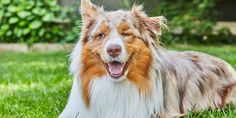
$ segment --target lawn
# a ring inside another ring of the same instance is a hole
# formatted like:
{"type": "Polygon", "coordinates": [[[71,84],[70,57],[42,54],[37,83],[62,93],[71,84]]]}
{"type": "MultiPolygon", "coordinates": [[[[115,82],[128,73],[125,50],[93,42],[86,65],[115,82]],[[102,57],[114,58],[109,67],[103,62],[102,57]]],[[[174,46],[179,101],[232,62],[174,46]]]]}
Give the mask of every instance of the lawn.
{"type": "MultiPolygon", "coordinates": [[[[67,71],[68,65],[68,52],[41,53],[37,52],[25,53],[17,53],[9,52],[1,53],[0,51],[0,117],[7,118],[23,117],[38,118],[45,118],[43,117],[52,118],[57,117],[60,112],[63,108],[66,103],[67,98],[69,94],[70,88],[72,81],[70,76],[67,71]]],[[[184,50],[195,50],[205,52],[219,57],[224,59],[230,63],[236,68],[236,46],[204,46],[200,45],[194,46],[180,45],[171,46],[171,49],[184,50]]],[[[185,117],[189,118],[193,117],[204,118],[221,118],[223,117],[232,118],[236,117],[236,111],[234,107],[229,105],[226,109],[209,110],[199,113],[190,113],[185,117]]]]}

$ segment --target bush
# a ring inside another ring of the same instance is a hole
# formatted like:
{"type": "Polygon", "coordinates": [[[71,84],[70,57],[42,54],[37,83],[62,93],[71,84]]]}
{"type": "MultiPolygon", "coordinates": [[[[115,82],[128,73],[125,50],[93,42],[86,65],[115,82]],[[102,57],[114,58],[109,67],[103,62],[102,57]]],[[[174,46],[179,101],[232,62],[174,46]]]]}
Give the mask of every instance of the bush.
{"type": "MultiPolygon", "coordinates": [[[[80,25],[79,15],[76,12],[75,8],[79,6],[78,4],[74,6],[66,7],[62,7],[57,4],[57,0],[0,0],[0,42],[25,42],[29,44],[37,42],[60,42],[64,43],[69,42],[74,42],[77,40],[80,29],[78,26],[80,25]]],[[[195,42],[200,43],[236,43],[236,39],[232,35],[228,28],[223,28],[218,30],[214,30],[218,14],[215,7],[216,0],[196,0],[192,1],[186,0],[160,0],[158,4],[153,0],[149,1],[143,0],[126,0],[118,2],[124,4],[123,9],[131,5],[136,1],[139,3],[144,3],[145,9],[149,15],[153,16],[162,15],[167,17],[169,29],[180,28],[182,32],[179,34],[171,34],[167,31],[164,31],[161,40],[166,43],[182,42],[191,43],[195,42]]],[[[108,4],[112,4],[112,1],[105,1],[104,3],[108,4]]]]}
{"type": "MultiPolygon", "coordinates": [[[[151,15],[161,15],[159,14],[166,16],[169,22],[170,29],[180,28],[182,33],[177,35],[173,34],[171,36],[167,36],[163,37],[164,42],[187,42],[208,43],[226,43],[233,42],[231,33],[227,28],[223,28],[218,30],[214,30],[214,27],[216,24],[218,13],[215,8],[215,6],[216,0],[196,0],[192,1],[186,0],[162,0],[153,12],[150,12],[151,15]]],[[[166,35],[170,35],[171,34],[165,33],[166,35]]]]}
{"type": "MultiPolygon", "coordinates": [[[[75,12],[73,8],[62,7],[57,4],[57,0],[1,0],[0,3],[0,42],[25,42],[31,44],[37,42],[59,42],[63,41],[66,42],[71,38],[67,36],[71,34],[70,32],[71,28],[74,23],[71,13],[75,12]]],[[[77,16],[74,13],[73,16],[77,16]]]]}

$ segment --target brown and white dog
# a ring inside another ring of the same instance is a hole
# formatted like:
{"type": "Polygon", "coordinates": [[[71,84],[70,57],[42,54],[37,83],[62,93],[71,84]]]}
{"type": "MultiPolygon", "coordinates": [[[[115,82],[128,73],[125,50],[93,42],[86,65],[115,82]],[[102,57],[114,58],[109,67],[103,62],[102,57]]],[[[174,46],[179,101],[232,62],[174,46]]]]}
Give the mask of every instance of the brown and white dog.
{"type": "Polygon", "coordinates": [[[229,99],[236,81],[236,74],[233,68],[226,62],[218,58],[205,54],[191,51],[181,52],[169,51],[161,47],[157,36],[161,34],[161,28],[165,26],[163,16],[153,17],[148,17],[142,10],[142,6],[134,6],[131,11],[125,11],[121,10],[115,11],[104,11],[103,8],[94,5],[88,0],[81,0],[82,28],[81,36],[71,55],[70,71],[74,79],[72,88],[68,103],[59,117],[64,118],[145,118],[168,117],[175,117],[190,111],[198,111],[210,108],[215,108],[222,107],[231,100],[229,99]]]}

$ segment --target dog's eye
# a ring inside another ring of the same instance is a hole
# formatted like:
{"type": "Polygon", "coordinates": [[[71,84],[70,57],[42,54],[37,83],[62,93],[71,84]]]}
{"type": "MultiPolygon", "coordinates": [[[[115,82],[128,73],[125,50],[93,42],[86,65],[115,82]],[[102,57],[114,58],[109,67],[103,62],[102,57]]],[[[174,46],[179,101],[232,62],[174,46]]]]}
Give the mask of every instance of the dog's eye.
{"type": "Polygon", "coordinates": [[[100,40],[104,38],[105,36],[105,34],[103,33],[99,33],[97,36],[98,39],[100,40]]]}
{"type": "Polygon", "coordinates": [[[122,33],[123,36],[127,37],[131,35],[130,33],[122,33]]]}

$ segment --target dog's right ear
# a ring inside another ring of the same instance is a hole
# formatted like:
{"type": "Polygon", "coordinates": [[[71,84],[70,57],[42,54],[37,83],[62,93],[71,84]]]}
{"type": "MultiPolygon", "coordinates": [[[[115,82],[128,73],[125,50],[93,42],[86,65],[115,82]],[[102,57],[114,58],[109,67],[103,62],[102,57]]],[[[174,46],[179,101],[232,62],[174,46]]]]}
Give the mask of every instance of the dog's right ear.
{"type": "Polygon", "coordinates": [[[82,21],[83,23],[87,23],[89,21],[94,20],[97,16],[103,12],[103,8],[101,8],[91,3],[90,0],[81,0],[80,13],[81,11],[82,21]]]}

